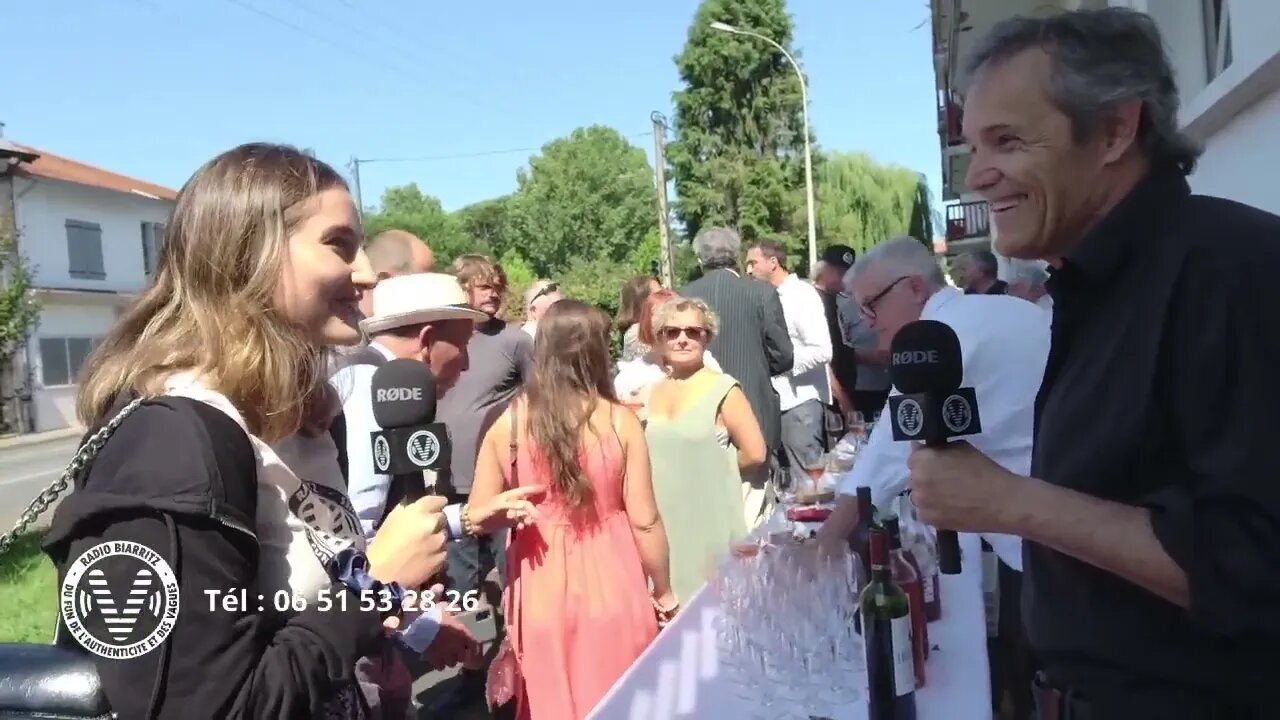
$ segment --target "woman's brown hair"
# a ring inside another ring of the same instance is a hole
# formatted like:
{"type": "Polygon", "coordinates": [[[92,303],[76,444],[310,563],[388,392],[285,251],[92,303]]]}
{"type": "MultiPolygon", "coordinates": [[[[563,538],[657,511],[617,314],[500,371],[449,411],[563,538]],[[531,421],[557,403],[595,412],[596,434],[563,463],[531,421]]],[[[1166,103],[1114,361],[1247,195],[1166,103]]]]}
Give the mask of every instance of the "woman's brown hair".
{"type": "Polygon", "coordinates": [[[272,442],[295,432],[323,380],[322,349],[281,313],[278,303],[282,272],[286,264],[288,239],[314,210],[309,201],[324,190],[348,187],[334,168],[290,146],[256,143],[239,146],[212,159],[195,172],[180,191],[166,231],[154,280],[135,304],[112,327],[87,360],[77,397],[77,412],[82,422],[91,428],[103,422],[122,393],[161,394],[166,378],[179,371],[194,371],[213,389],[227,396],[244,417],[250,433],[272,442]]]}
{"type": "Polygon", "coordinates": [[[617,402],[611,377],[609,347],[610,319],[601,309],[580,301],[564,299],[551,306],[540,321],[534,348],[532,377],[526,388],[528,403],[528,427],[534,446],[547,463],[553,488],[561,492],[569,507],[581,507],[589,504],[594,496],[592,486],[582,473],[580,454],[598,399],[617,402]]]}
{"type": "Polygon", "coordinates": [[[653,325],[654,310],[666,300],[679,297],[677,293],[668,289],[662,289],[648,295],[642,307],[639,319],[638,337],[641,342],[652,348],[657,346],[657,340],[653,325]]]}
{"type": "Polygon", "coordinates": [[[625,282],[620,291],[619,309],[616,321],[616,326],[619,331],[624,333],[633,325],[639,322],[645,300],[649,296],[654,281],[652,277],[647,275],[635,277],[625,282]]]}

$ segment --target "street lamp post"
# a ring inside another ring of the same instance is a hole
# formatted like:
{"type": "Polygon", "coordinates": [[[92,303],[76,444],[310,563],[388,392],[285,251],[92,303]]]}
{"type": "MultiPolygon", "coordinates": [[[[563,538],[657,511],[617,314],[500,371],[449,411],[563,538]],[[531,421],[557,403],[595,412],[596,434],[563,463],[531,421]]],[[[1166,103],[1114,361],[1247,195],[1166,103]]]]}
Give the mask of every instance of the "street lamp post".
{"type": "Polygon", "coordinates": [[[817,264],[816,219],[808,109],[807,87],[803,73],[797,61],[782,45],[768,37],[749,30],[744,30],[722,22],[710,22],[710,27],[714,30],[753,37],[768,43],[784,55],[798,75],[802,97],[802,111],[804,138],[804,149],[809,271],[811,275],[817,264]]]}

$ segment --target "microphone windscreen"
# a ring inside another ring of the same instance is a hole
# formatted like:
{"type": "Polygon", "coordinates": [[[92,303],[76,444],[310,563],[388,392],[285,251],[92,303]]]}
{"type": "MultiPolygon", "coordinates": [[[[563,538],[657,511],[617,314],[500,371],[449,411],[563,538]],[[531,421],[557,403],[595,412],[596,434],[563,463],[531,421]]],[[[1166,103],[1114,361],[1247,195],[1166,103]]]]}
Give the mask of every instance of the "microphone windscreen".
{"type": "Polygon", "coordinates": [[[960,388],[963,375],[963,363],[959,341],[954,331],[947,324],[933,320],[919,320],[904,325],[895,335],[891,344],[891,380],[898,391],[905,394],[924,393],[944,393],[960,388]]]}
{"type": "Polygon", "coordinates": [[[431,423],[435,420],[437,400],[436,381],[429,369],[422,362],[406,359],[398,359],[387,362],[375,371],[371,384],[372,409],[375,420],[381,428],[388,429],[431,423]]]}

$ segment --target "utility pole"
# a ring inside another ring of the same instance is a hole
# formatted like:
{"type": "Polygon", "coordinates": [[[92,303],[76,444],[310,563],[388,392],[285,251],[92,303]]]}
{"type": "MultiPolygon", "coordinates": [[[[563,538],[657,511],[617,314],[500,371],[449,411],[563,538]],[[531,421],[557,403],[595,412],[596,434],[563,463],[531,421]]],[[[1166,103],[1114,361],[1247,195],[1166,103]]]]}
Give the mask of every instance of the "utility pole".
{"type": "Polygon", "coordinates": [[[660,242],[660,275],[663,286],[670,289],[674,287],[674,265],[668,221],[669,214],[667,200],[667,191],[665,145],[666,118],[655,110],[651,115],[655,148],[655,180],[657,195],[660,242]]]}
{"type": "Polygon", "coordinates": [[[351,172],[353,183],[353,187],[358,214],[361,220],[363,220],[363,206],[361,189],[360,170],[360,166],[361,160],[353,155],[348,166],[351,172]]]}

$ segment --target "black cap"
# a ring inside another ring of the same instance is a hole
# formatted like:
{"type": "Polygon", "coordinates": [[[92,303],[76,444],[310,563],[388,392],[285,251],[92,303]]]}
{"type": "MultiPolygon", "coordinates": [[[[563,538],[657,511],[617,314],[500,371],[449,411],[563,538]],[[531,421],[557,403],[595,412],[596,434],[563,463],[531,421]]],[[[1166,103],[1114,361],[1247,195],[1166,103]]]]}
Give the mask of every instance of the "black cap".
{"type": "Polygon", "coordinates": [[[891,343],[891,361],[890,374],[893,384],[900,392],[909,394],[925,392],[946,393],[954,390],[961,385],[963,374],[963,362],[959,341],[953,329],[941,322],[933,320],[919,320],[905,324],[895,335],[891,343]]]}
{"type": "Polygon", "coordinates": [[[855,252],[851,247],[841,244],[827,246],[820,258],[821,262],[830,265],[836,266],[844,270],[848,270],[853,264],[856,256],[855,252]]]}
{"type": "Polygon", "coordinates": [[[371,393],[374,419],[382,429],[405,427],[434,422],[437,402],[436,381],[429,369],[422,362],[406,359],[395,359],[376,369],[371,381],[371,393]]]}

